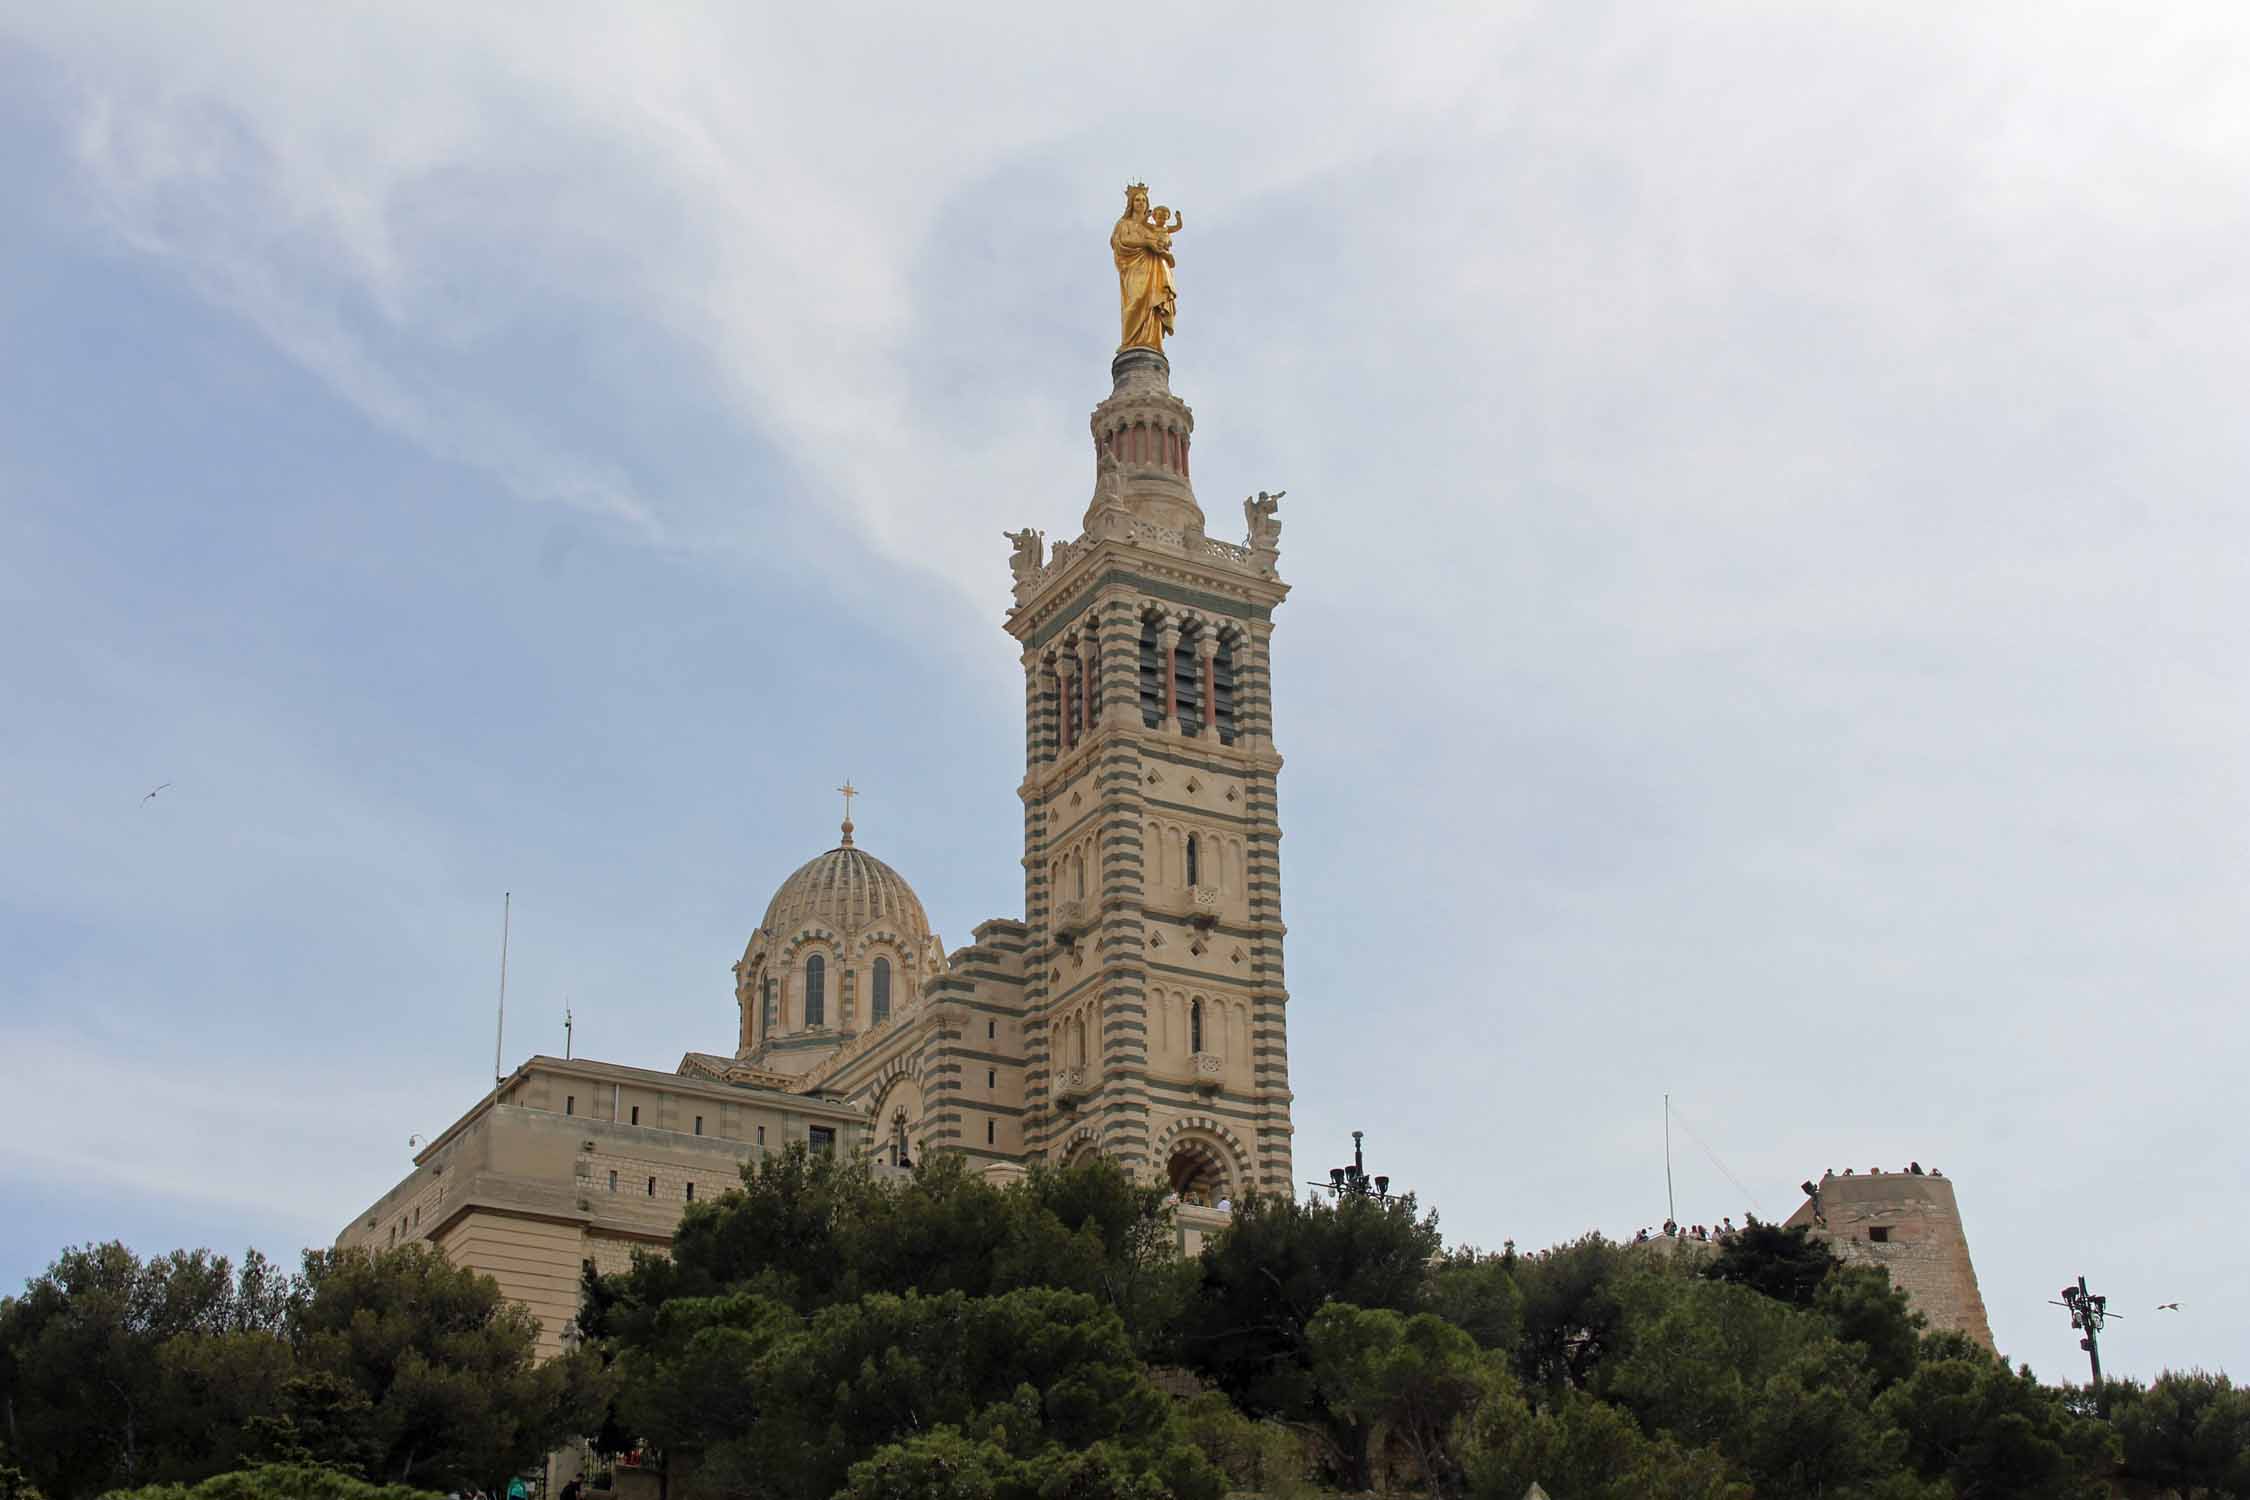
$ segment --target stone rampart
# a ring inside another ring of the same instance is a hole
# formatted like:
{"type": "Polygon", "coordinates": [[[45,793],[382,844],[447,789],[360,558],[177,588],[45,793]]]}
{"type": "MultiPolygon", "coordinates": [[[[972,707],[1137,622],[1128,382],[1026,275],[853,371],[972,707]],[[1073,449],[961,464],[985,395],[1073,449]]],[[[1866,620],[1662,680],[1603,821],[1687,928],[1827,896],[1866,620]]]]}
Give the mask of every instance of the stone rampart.
{"type": "Polygon", "coordinates": [[[1959,1330],[1991,1349],[1993,1339],[1950,1178],[1916,1171],[1878,1171],[1852,1175],[1825,1174],[1819,1182],[1818,1214],[1809,1199],[1786,1221],[1789,1226],[1807,1225],[1846,1263],[1882,1266],[1933,1329],[1959,1330]]]}

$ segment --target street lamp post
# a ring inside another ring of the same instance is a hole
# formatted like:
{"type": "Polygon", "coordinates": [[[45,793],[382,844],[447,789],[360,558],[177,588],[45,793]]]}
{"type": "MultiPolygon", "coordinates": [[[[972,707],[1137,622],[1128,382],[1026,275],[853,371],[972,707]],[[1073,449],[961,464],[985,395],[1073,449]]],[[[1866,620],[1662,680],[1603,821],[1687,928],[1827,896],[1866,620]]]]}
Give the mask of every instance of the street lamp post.
{"type": "Polygon", "coordinates": [[[1386,1175],[1369,1176],[1365,1169],[1362,1145],[1365,1132],[1354,1129],[1352,1136],[1354,1143],[1354,1152],[1351,1164],[1330,1169],[1328,1182],[1311,1181],[1306,1184],[1326,1191],[1339,1200],[1348,1196],[1388,1202],[1392,1196],[1388,1189],[1390,1178],[1386,1175]]]}
{"type": "Polygon", "coordinates": [[[2061,1291],[2059,1304],[2070,1312],[2072,1329],[2083,1329],[2080,1345],[2089,1355],[2093,1388],[2097,1409],[2106,1419],[2107,1401],[2102,1379],[2098,1343],[2099,1335],[2109,1315],[2106,1310],[2106,1296],[2090,1294],[2085,1276],[2080,1276],[2074,1286],[2066,1286],[2061,1291]]]}

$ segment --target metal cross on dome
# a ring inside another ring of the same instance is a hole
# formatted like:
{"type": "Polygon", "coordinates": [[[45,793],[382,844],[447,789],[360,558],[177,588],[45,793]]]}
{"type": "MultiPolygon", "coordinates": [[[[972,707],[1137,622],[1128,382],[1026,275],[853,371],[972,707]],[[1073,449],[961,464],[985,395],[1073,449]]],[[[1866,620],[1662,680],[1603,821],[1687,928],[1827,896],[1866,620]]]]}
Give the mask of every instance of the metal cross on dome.
{"type": "Polygon", "coordinates": [[[846,782],[836,790],[844,797],[844,816],[846,821],[850,821],[851,813],[851,802],[854,797],[860,794],[854,786],[848,777],[846,782]]]}

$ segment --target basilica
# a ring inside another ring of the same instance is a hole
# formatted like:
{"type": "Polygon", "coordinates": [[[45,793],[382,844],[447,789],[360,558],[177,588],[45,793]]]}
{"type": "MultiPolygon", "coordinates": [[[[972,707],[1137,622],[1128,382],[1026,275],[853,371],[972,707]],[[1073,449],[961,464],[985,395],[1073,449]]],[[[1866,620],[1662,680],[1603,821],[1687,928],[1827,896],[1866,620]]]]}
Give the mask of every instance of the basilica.
{"type": "Polygon", "coordinates": [[[790,1146],[869,1155],[885,1172],[945,1152],[1002,1181],[1030,1165],[1102,1157],[1177,1192],[1183,1250],[1221,1222],[1230,1196],[1293,1190],[1271,665],[1272,614],[1288,592],[1278,575],[1278,495],[1245,500],[1242,541],[1211,537],[1191,479],[1193,412],[1172,390],[1163,341],[1174,320],[1169,225],[1136,186],[1113,236],[1126,338],[1090,420],[1090,494],[1075,537],[1049,545],[1036,527],[1009,534],[1014,599],[1005,621],[1024,670],[1023,916],[993,916],[948,952],[906,877],[856,842],[848,798],[838,844],[783,878],[733,966],[734,1047],[685,1055],[672,1070],[543,1055],[529,1058],[415,1157],[414,1171],[343,1229],[337,1243],[378,1247],[418,1238],[491,1275],[542,1319],[542,1348],[554,1349],[574,1313],[581,1266],[622,1269],[634,1249],[662,1249],[687,1204],[731,1186],[744,1163],[790,1146]]]}

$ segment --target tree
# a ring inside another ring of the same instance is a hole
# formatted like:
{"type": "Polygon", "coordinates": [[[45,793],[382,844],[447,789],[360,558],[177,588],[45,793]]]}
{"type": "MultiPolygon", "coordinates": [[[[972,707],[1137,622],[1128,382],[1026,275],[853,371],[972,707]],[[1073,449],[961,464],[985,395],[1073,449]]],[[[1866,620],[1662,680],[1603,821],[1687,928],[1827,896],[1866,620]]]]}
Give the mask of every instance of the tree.
{"type": "Polygon", "coordinates": [[[2132,1382],[2110,1382],[2109,1391],[2113,1421],[2121,1442],[2125,1471],[2134,1480],[2174,1490],[2187,1497],[2250,1497],[2250,1390],[2237,1389],[2226,1375],[2196,1371],[2166,1372],[2145,1389],[2132,1382]]]}
{"type": "Polygon", "coordinates": [[[1826,1321],[1838,1338],[1858,1348],[1879,1392],[1911,1374],[1920,1357],[1920,1343],[1927,1321],[1913,1310],[1905,1293],[1891,1284],[1888,1271],[1882,1267],[1833,1265],[1813,1296],[1811,1307],[1826,1321]]]}
{"type": "Polygon", "coordinates": [[[1626,1413],[1574,1388],[1562,1388],[1544,1410],[1534,1410],[1513,1378],[1504,1377],[1479,1404],[1467,1424],[1463,1454],[1468,1494],[1475,1500],[1519,1500],[1534,1482],[1569,1500],[1636,1500],[1659,1495],[1669,1500],[1751,1500],[1751,1488],[1736,1478],[1718,1453],[1683,1447],[1668,1437],[1646,1437],[1626,1413]]]}
{"type": "Polygon", "coordinates": [[[1223,1481],[1179,1431],[1170,1403],[1149,1382],[1118,1316],[1086,1293],[1027,1289],[990,1297],[875,1294],[802,1316],[775,1299],[748,1293],[665,1303],[647,1340],[622,1354],[625,1419],[659,1446],[683,1495],[749,1493],[823,1500],[854,1479],[854,1468],[891,1444],[909,1445],[879,1468],[890,1476],[951,1464],[1001,1465],[975,1445],[992,1442],[1008,1464],[1043,1464],[1054,1449],[1079,1454],[1104,1444],[1130,1474],[1163,1472],[1167,1484],[1186,1485],[1180,1500],[1216,1495],[1223,1481]],[[943,1428],[970,1444],[912,1447],[943,1428]]]}
{"type": "Polygon", "coordinates": [[[1368,1440],[1378,1425],[1409,1451],[1431,1495],[1457,1494],[1462,1479],[1458,1455],[1452,1440],[1457,1424],[1484,1392],[1497,1368],[1465,1332],[1430,1313],[1405,1316],[1387,1309],[1364,1309],[1331,1300],[1313,1319],[1306,1333],[1314,1377],[1333,1414],[1351,1425],[1351,1448],[1347,1455],[1357,1489],[1369,1482],[1368,1440]]]}
{"type": "Polygon", "coordinates": [[[191,1485],[169,1484],[112,1493],[106,1500],[439,1500],[433,1492],[402,1486],[372,1484],[318,1465],[294,1464],[265,1466],[217,1475],[191,1485]]]}
{"type": "Polygon", "coordinates": [[[1827,1276],[1839,1261],[1825,1243],[1810,1237],[1808,1226],[1783,1227],[1752,1220],[1740,1231],[1723,1241],[1719,1253],[1703,1271],[1709,1279],[1745,1286],[1761,1294],[1798,1307],[1810,1306],[1827,1276]]]}
{"type": "Polygon", "coordinates": [[[1419,1311],[1427,1284],[1429,1263],[1440,1247],[1436,1215],[1419,1216],[1412,1195],[1386,1200],[1348,1196],[1335,1202],[1257,1195],[1237,1203],[1229,1226],[1206,1245],[1200,1264],[1201,1280],[1181,1348],[1184,1359],[1252,1413],[1327,1426],[1328,1413],[1311,1373],[1306,1329],[1329,1299],[1408,1313],[1419,1311]]]}
{"type": "Polygon", "coordinates": [[[1594,1234],[1534,1255],[1516,1257],[1511,1274],[1522,1295],[1520,1335],[1514,1369],[1525,1385],[1548,1390],[1585,1387],[1619,1335],[1621,1314],[1613,1294],[1613,1283],[1628,1267],[1621,1248],[1594,1234]]]}
{"type": "Polygon", "coordinates": [[[1187,1437],[1226,1477],[1230,1490],[1245,1491],[1279,1500],[1301,1500],[1312,1493],[1304,1444],[1297,1433],[1275,1421],[1254,1419],[1242,1414],[1222,1392],[1207,1389],[1185,1403],[1181,1415],[1187,1437]]]}
{"type": "Polygon", "coordinates": [[[1763,1495],[1867,1496],[1903,1466],[1904,1440],[1892,1424],[1869,1410],[1873,1383],[1859,1348],[1839,1341],[1823,1319],[1737,1285],[1640,1271],[1617,1282],[1614,1297],[1623,1316],[1618,1344],[1599,1374],[1599,1393],[1636,1416],[1646,1430],[1670,1435],[1686,1447],[1714,1449],[1729,1458],[1763,1495]]]}
{"type": "Polygon", "coordinates": [[[1923,1477],[1948,1480],[1962,1500],[2070,1500],[2102,1496],[2107,1488],[2095,1475],[2110,1458],[2114,1439],[2104,1424],[2070,1411],[2062,1393],[2039,1385],[2027,1367],[2012,1373],[2007,1363],[1960,1334],[1945,1333],[1926,1337],[1917,1370],[1877,1399],[1877,1411],[1905,1431],[1908,1461],[1923,1477]]]}
{"type": "Polygon", "coordinates": [[[203,1431],[190,1420],[191,1407],[209,1422],[255,1393],[259,1361],[249,1345],[270,1337],[289,1301],[285,1284],[255,1251],[245,1256],[240,1272],[207,1251],[177,1252],[143,1262],[119,1242],[66,1250],[22,1295],[0,1301],[0,1410],[7,1444],[34,1483],[56,1500],[99,1493],[116,1485],[209,1473],[203,1431]],[[201,1361],[181,1360],[168,1370],[160,1352],[172,1339],[184,1337],[239,1341],[201,1361]],[[173,1384],[192,1370],[209,1378],[184,1396],[173,1384]],[[228,1372],[253,1383],[249,1392],[228,1387],[228,1372]]]}
{"type": "Polygon", "coordinates": [[[332,1377],[319,1391],[332,1396],[345,1387],[365,1397],[366,1407],[330,1403],[331,1417],[349,1408],[365,1426],[342,1436],[373,1457],[370,1477],[443,1486],[483,1485],[528,1466],[571,1434],[592,1427],[605,1394],[597,1360],[581,1350],[539,1363],[535,1357],[537,1322],[526,1309],[504,1299],[492,1278],[451,1264],[434,1247],[410,1245],[374,1254],[360,1249],[308,1253],[290,1328],[300,1374],[332,1377]]]}
{"type": "Polygon", "coordinates": [[[1522,1338],[1524,1319],[1524,1295],[1516,1276],[1521,1262],[1511,1246],[1499,1255],[1486,1254],[1466,1246],[1447,1252],[1431,1270],[1424,1306],[1470,1335],[1481,1348],[1513,1353],[1522,1338]]]}

